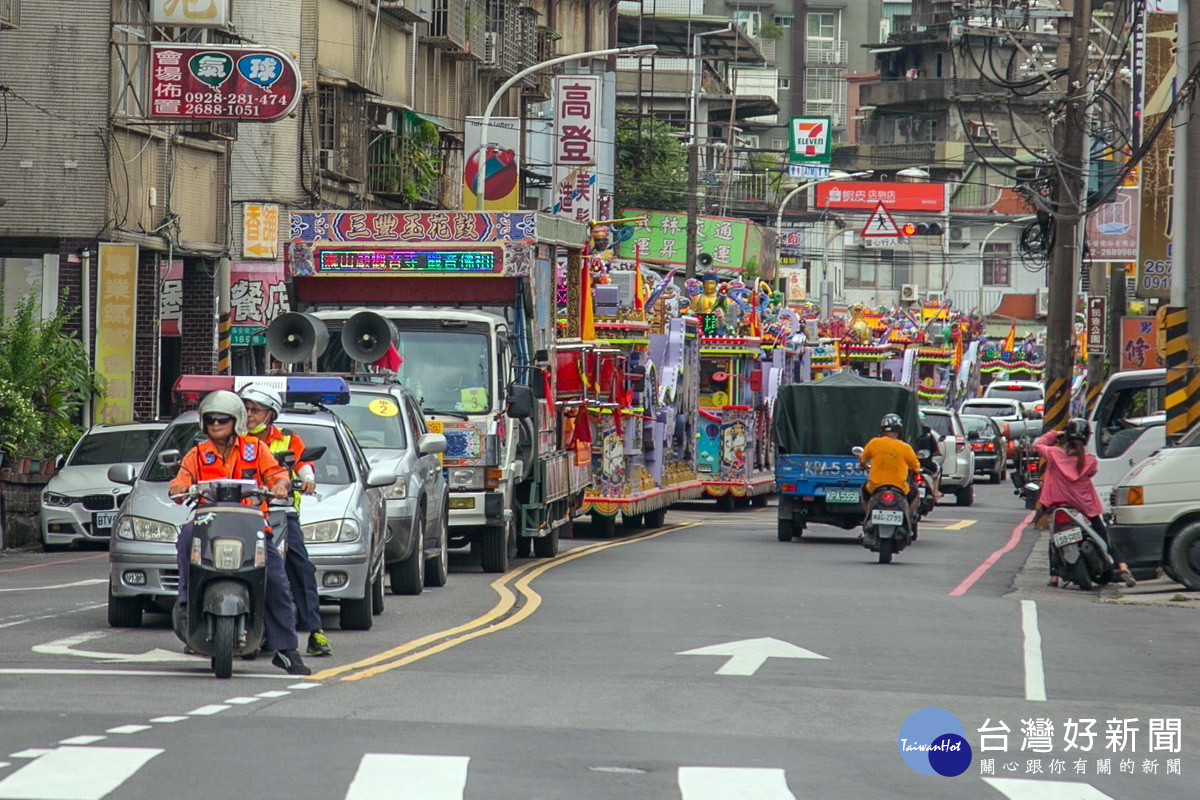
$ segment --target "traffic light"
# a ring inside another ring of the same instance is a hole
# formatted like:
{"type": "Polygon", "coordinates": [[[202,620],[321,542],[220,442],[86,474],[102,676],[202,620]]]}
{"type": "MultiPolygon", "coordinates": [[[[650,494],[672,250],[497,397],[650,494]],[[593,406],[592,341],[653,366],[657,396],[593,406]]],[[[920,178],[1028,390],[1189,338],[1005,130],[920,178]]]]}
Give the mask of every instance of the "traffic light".
{"type": "Polygon", "coordinates": [[[909,222],[904,224],[901,228],[903,235],[907,237],[912,236],[939,236],[943,235],[944,231],[941,225],[937,222],[919,223],[913,223],[909,222]]]}

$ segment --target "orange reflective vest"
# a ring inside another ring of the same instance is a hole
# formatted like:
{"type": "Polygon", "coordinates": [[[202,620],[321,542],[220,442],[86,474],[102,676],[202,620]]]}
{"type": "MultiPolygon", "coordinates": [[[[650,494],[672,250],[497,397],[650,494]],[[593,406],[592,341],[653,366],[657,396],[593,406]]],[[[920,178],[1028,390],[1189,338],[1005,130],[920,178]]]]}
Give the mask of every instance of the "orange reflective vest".
{"type": "Polygon", "coordinates": [[[189,486],[202,481],[225,478],[242,479],[252,479],[273,490],[280,485],[287,487],[288,470],[277,462],[267,446],[255,436],[235,436],[225,456],[221,456],[221,450],[210,439],[199,443],[184,456],[177,475],[169,484],[169,493],[174,494],[186,491],[189,486]]]}

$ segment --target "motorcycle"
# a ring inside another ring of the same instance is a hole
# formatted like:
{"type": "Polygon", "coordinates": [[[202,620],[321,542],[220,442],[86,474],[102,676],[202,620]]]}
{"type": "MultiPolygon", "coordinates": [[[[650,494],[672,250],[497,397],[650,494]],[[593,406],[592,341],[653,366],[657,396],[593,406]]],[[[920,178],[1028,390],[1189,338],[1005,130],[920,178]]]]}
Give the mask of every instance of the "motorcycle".
{"type": "Polygon", "coordinates": [[[940,469],[927,450],[921,450],[916,453],[922,470],[915,477],[918,493],[918,502],[914,524],[914,541],[916,537],[915,524],[933,511],[936,505],[934,489],[937,485],[940,477],[940,469]]]}
{"type": "Polygon", "coordinates": [[[286,543],[286,529],[279,525],[268,534],[266,522],[259,508],[241,503],[244,499],[270,500],[272,495],[253,480],[219,479],[197,483],[179,496],[196,508],[193,519],[194,533],[190,552],[186,607],[175,606],[172,625],[177,636],[196,653],[210,656],[212,669],[217,678],[230,678],[234,656],[251,657],[258,651],[264,635],[267,573],[267,547],[274,547],[282,553],[286,543]]]}
{"type": "Polygon", "coordinates": [[[1014,494],[1022,498],[1026,509],[1036,509],[1040,495],[1040,459],[1032,446],[1032,440],[1027,437],[1023,437],[1015,448],[1014,459],[1014,468],[1010,475],[1014,485],[1014,494]]]}
{"type": "Polygon", "coordinates": [[[1110,556],[1105,542],[1093,528],[1087,517],[1077,510],[1065,505],[1056,505],[1046,511],[1052,519],[1050,542],[1050,571],[1064,582],[1075,582],[1081,590],[1087,591],[1098,585],[1111,582],[1115,573],[1115,566],[1110,556]]]}

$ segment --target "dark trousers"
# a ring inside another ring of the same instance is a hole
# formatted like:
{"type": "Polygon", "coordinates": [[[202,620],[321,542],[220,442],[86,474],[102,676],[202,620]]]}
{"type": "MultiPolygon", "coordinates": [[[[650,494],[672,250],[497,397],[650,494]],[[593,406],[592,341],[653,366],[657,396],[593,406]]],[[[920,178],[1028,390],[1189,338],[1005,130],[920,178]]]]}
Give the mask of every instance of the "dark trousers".
{"type": "MultiPolygon", "coordinates": [[[[298,644],[295,626],[296,613],[285,572],[284,559],[273,546],[267,546],[266,582],[264,623],[266,644],[265,649],[269,651],[295,650],[298,644]]],[[[182,526],[177,543],[177,564],[179,571],[179,597],[181,602],[187,602],[187,580],[194,529],[190,520],[182,526]]]]}
{"type": "Polygon", "coordinates": [[[297,513],[286,513],[287,551],[285,559],[286,572],[296,610],[295,628],[299,631],[314,632],[322,629],[319,599],[316,582],[316,570],[310,558],[305,545],[297,513]]]}

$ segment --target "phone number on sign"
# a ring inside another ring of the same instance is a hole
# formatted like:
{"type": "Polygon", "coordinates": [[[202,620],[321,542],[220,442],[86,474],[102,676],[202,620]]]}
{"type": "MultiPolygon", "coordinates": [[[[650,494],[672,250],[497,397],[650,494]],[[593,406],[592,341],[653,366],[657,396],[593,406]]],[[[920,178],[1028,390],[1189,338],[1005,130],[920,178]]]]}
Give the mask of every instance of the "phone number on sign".
{"type": "Polygon", "coordinates": [[[1171,260],[1148,260],[1143,262],[1143,267],[1141,277],[1141,287],[1146,290],[1166,290],[1170,288],[1171,276],[1171,260]]]}

